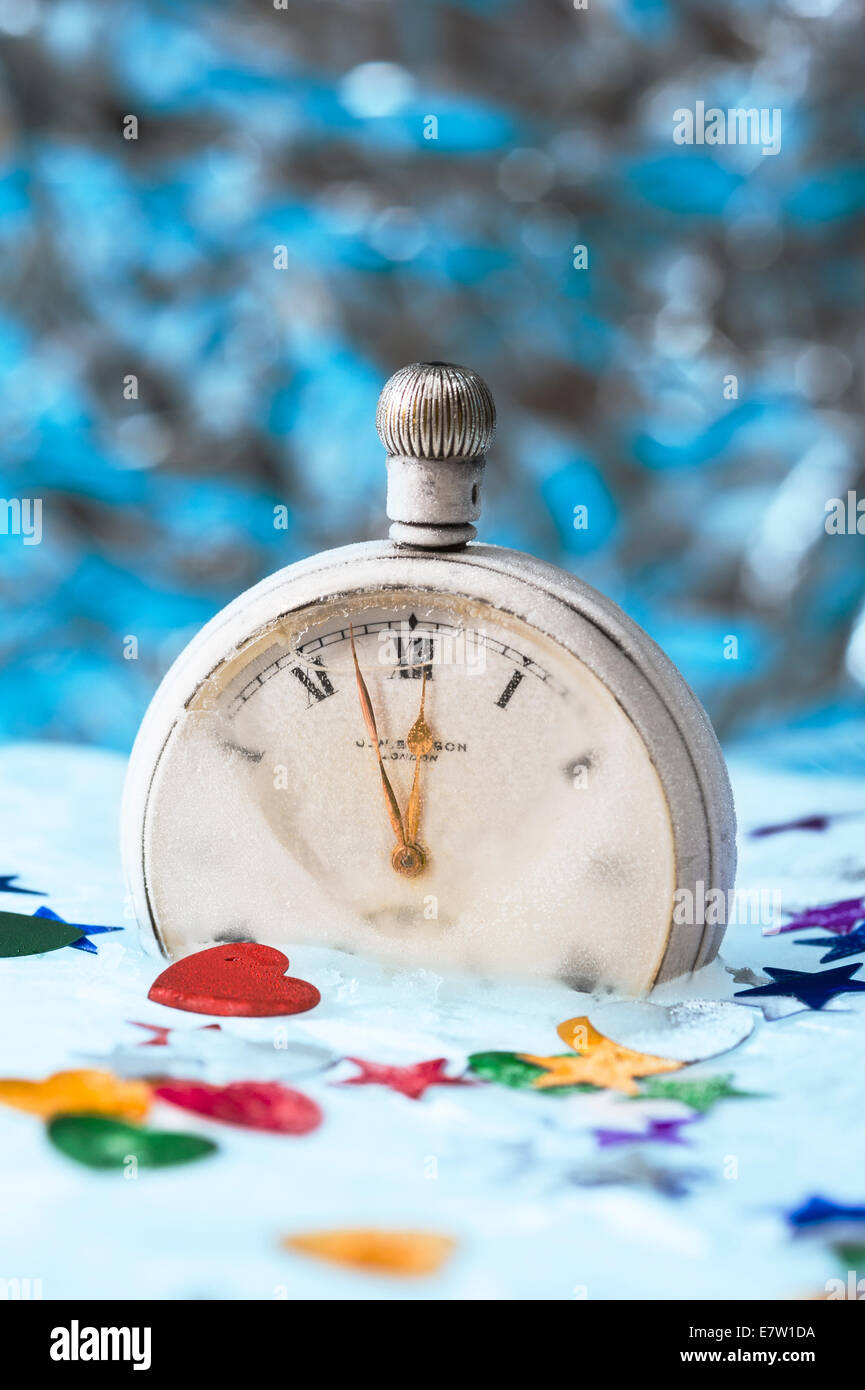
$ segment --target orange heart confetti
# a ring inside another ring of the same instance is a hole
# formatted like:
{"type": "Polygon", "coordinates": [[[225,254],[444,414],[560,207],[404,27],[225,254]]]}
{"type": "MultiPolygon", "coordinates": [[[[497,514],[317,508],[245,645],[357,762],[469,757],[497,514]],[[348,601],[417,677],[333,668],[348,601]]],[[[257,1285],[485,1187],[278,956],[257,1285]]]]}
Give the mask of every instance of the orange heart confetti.
{"type": "Polygon", "coordinates": [[[42,1080],[0,1078],[0,1103],[48,1118],[68,1113],[100,1114],[135,1121],[145,1117],[151,1105],[151,1088],[143,1081],[122,1079],[107,1071],[90,1069],[58,1072],[42,1080]]]}
{"type": "Polygon", "coordinates": [[[435,1233],[412,1231],[393,1231],[359,1228],[317,1232],[287,1237],[282,1242],[285,1247],[335,1263],[370,1272],[398,1276],[424,1276],[436,1273],[451,1254],[456,1243],[453,1239],[435,1233]]]}
{"type": "Polygon", "coordinates": [[[544,1074],[534,1080],[533,1087],[543,1089],[578,1084],[589,1084],[633,1095],[639,1094],[634,1078],[679,1070],[683,1064],[634,1051],[615,1043],[597,1031],[585,1015],[565,1021],[557,1029],[559,1036],[579,1054],[573,1057],[563,1056],[542,1057],[521,1053],[523,1060],[544,1067],[544,1074]]]}

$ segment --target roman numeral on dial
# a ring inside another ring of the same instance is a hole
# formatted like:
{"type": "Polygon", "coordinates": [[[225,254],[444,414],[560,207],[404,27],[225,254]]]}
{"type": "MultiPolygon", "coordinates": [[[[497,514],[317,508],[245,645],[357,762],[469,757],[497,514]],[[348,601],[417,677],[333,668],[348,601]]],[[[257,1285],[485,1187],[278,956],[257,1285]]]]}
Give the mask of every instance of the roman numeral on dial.
{"type": "Polygon", "coordinates": [[[495,703],[500,708],[505,709],[517,688],[524,678],[524,671],[516,670],[512,675],[497,701],[495,703]]]}
{"type": "MultiPolygon", "coordinates": [[[[324,669],[315,671],[312,676],[300,666],[296,666],[291,671],[292,675],[297,678],[307,691],[307,708],[322,701],[337,692],[324,669]]],[[[318,666],[319,662],[312,658],[309,665],[318,666]]]]}

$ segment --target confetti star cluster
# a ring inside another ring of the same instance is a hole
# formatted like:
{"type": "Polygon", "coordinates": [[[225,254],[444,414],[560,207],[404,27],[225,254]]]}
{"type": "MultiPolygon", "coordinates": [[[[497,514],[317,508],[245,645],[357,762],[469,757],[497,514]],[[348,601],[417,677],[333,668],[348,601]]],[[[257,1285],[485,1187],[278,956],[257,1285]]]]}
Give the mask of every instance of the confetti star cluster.
{"type": "Polygon", "coordinates": [[[559,1036],[579,1053],[576,1057],[560,1056],[540,1057],[524,1053],[523,1060],[543,1068],[543,1073],[533,1081],[534,1088],[540,1089],[585,1083],[617,1090],[629,1095],[638,1094],[635,1078],[679,1070],[683,1064],[633,1051],[612,1042],[597,1031],[586,1016],[565,1021],[558,1029],[559,1036]]]}

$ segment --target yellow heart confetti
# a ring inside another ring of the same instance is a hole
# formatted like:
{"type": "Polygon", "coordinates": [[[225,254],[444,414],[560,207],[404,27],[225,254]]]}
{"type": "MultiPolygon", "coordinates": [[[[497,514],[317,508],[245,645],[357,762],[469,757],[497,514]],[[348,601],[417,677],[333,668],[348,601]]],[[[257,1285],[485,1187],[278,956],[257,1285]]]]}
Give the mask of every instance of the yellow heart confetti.
{"type": "Polygon", "coordinates": [[[282,1242],[285,1247],[332,1262],[372,1272],[396,1276],[425,1276],[437,1272],[455,1248],[456,1242],[451,1238],[430,1232],[381,1230],[360,1228],[315,1232],[287,1237],[282,1242]]]}
{"type": "Polygon", "coordinates": [[[111,1072],[92,1069],[58,1072],[41,1081],[22,1079],[0,1078],[0,1103],[48,1118],[67,1113],[86,1113],[117,1117],[134,1121],[145,1117],[151,1105],[151,1088],[143,1081],[119,1079],[111,1072]]]}
{"type": "Polygon", "coordinates": [[[634,1078],[679,1070],[683,1064],[634,1051],[615,1043],[597,1031],[585,1015],[563,1022],[557,1029],[559,1036],[579,1054],[573,1057],[563,1056],[542,1057],[521,1053],[524,1060],[544,1068],[544,1073],[532,1083],[535,1088],[542,1089],[579,1084],[589,1084],[634,1095],[639,1093],[634,1078]]]}

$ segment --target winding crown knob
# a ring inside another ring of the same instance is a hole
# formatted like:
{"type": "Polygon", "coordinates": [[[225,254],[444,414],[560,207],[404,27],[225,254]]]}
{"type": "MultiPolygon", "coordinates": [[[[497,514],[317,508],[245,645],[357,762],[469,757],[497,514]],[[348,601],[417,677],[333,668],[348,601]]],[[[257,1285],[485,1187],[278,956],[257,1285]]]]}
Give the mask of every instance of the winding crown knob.
{"type": "Polygon", "coordinates": [[[477,459],[483,455],[494,438],[496,419],[494,402],[486,382],[469,368],[440,361],[407,365],[392,375],[382,390],[378,404],[376,424],[380,438],[389,455],[421,460],[477,459]]]}
{"type": "Polygon", "coordinates": [[[473,522],[480,516],[480,493],[487,449],[495,434],[495,409],[490,390],[478,375],[466,367],[438,362],[412,364],[397,371],[387,382],[379,399],[376,422],[379,435],[387,451],[388,484],[387,513],[391,519],[390,536],[397,544],[426,549],[456,549],[477,536],[473,522]]]}

